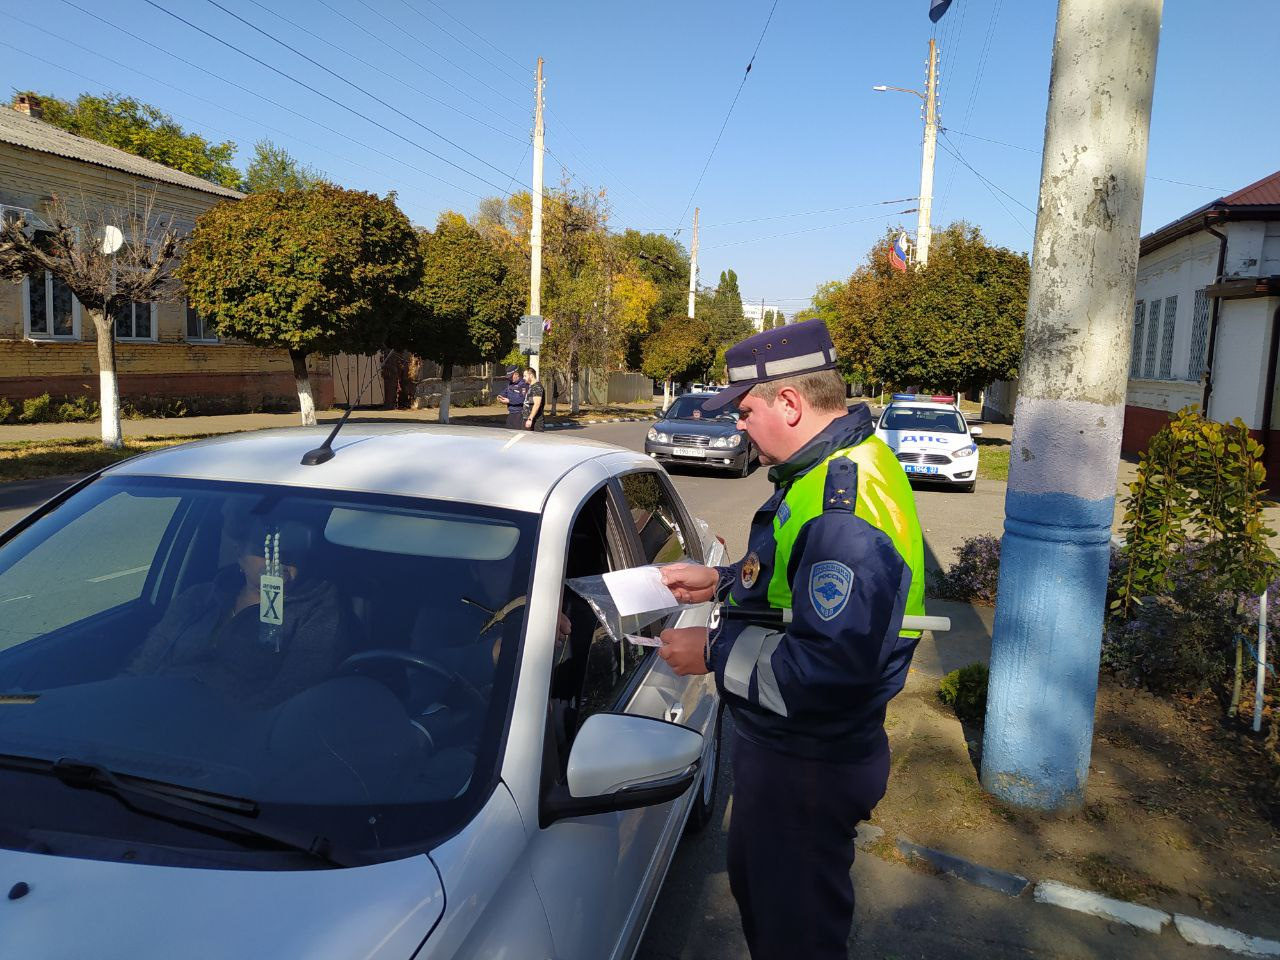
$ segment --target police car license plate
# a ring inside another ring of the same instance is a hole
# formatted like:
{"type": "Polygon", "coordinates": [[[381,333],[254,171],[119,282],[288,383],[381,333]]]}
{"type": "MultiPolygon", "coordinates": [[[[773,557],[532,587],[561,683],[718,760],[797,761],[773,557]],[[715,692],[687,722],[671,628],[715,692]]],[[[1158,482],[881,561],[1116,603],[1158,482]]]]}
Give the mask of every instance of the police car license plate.
{"type": "Polygon", "coordinates": [[[904,467],[906,473],[935,475],[939,473],[939,468],[932,466],[926,466],[906,464],[904,467]]]}
{"type": "Polygon", "coordinates": [[[676,456],[704,458],[706,457],[706,452],[703,448],[675,447],[672,453],[676,456]]]}

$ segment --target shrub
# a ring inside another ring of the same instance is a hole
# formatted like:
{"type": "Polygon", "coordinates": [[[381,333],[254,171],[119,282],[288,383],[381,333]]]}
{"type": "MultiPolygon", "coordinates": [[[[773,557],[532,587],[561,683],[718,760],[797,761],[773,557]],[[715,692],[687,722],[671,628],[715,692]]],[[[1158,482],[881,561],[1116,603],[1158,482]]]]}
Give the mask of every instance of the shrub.
{"type": "Polygon", "coordinates": [[[945,675],[940,681],[938,694],[941,702],[954,708],[956,714],[962,721],[980,723],[985,717],[989,676],[988,667],[983,663],[975,662],[945,675]]]}
{"type": "Polygon", "coordinates": [[[57,416],[57,410],[50,395],[46,393],[37,397],[24,399],[23,404],[23,412],[20,418],[24,423],[37,423],[56,422],[57,416]]]}
{"type": "Polygon", "coordinates": [[[955,549],[957,560],[950,569],[933,575],[931,593],[935,598],[993,605],[996,600],[1001,542],[999,538],[990,536],[978,536],[967,539],[955,549]]]}
{"type": "Polygon", "coordinates": [[[73,398],[66,398],[58,404],[56,417],[59,422],[89,422],[98,420],[100,416],[100,408],[97,401],[87,396],[81,396],[73,398]]]}
{"type": "Polygon", "coordinates": [[[13,414],[15,408],[11,402],[6,398],[0,396],[0,423],[7,422],[13,414]]]}

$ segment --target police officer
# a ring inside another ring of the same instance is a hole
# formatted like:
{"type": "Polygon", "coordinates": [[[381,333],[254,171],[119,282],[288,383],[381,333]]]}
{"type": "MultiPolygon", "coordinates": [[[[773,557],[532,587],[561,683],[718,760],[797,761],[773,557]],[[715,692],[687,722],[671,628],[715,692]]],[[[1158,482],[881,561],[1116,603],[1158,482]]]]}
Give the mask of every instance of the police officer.
{"type": "Polygon", "coordinates": [[[729,877],[753,960],[844,960],[855,907],[851,872],[856,825],[868,817],[886,789],[890,760],[884,725],[886,703],[903,688],[919,634],[902,630],[903,615],[923,615],[923,546],[910,485],[892,450],[875,436],[866,405],[848,411],[829,333],[820,320],[765,330],[730,348],[725,356],[730,386],[702,405],[708,413],[738,400],[740,425],[756,444],[776,491],[753,517],[746,557],[728,568],[676,563],[662,568],[664,580],[682,602],[720,601],[710,627],[664,630],[660,654],[679,674],[715,673],[717,686],[734,717],[737,735],[732,747],[735,787],[728,847],[729,877]]]}
{"type": "Polygon", "coordinates": [[[507,372],[509,382],[495,399],[507,407],[507,413],[505,427],[512,429],[523,429],[524,419],[523,409],[528,388],[523,378],[521,368],[511,368],[507,372]]]}

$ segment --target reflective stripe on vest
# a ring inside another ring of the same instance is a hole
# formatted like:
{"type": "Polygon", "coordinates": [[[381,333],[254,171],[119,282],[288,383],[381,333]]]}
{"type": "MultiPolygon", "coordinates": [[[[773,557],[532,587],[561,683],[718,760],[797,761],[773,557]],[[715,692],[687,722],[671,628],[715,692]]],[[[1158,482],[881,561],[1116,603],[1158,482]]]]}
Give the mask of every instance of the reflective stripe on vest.
{"type": "MultiPolygon", "coordinates": [[[[853,507],[854,515],[886,534],[912,573],[904,615],[925,615],[924,594],[925,578],[922,536],[916,514],[914,496],[908,480],[892,449],[873,435],[855,446],[839,450],[795,481],[786,493],[784,501],[789,511],[783,524],[775,516],[773,526],[776,549],[768,596],[770,607],[792,608],[792,593],[788,580],[791,556],[798,534],[805,524],[823,512],[828,466],[835,458],[846,457],[857,466],[857,489],[853,507]]],[[[902,636],[919,637],[920,631],[902,631],[902,636]]]]}

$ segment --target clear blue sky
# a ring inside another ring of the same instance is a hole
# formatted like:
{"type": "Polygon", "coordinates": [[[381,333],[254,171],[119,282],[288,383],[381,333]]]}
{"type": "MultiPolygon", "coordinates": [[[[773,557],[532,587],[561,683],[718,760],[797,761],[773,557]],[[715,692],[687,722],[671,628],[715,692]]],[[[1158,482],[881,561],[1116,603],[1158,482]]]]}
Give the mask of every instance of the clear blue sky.
{"type": "MultiPolygon", "coordinates": [[[[7,88],[32,88],[64,96],[109,90],[135,95],[170,112],[190,129],[238,143],[242,165],[256,140],[267,136],[346,186],[394,192],[413,221],[430,225],[444,208],[473,212],[478,196],[528,187],[533,61],[546,59],[548,182],[557,180],[562,165],[583,181],[609,189],[615,226],[674,231],[688,244],[690,215],[681,218],[774,0],[518,3],[507,0],[216,0],[219,4],[392,105],[389,109],[204,0],[154,1],[356,111],[352,113],[197,32],[143,0],[0,0],[0,12],[13,26],[0,47],[0,73],[7,88]],[[114,29],[85,11],[128,30],[161,51],[114,29]],[[200,71],[201,66],[241,85],[246,91],[200,71]]],[[[908,94],[872,92],[875,83],[921,88],[930,33],[941,43],[941,118],[950,133],[940,146],[935,184],[935,226],[960,218],[978,224],[995,243],[1030,249],[1035,206],[1056,3],[1047,0],[958,0],[935,30],[926,17],[928,0],[779,0],[768,31],[694,203],[702,209],[701,278],[711,286],[725,267],[737,270],[744,296],[798,310],[819,283],[847,276],[890,222],[914,227],[915,215],[885,216],[916,204],[862,206],[918,193],[920,124],[918,101],[908,94]],[[995,194],[946,150],[950,146],[1007,195],[995,194]]],[[[1280,129],[1264,121],[1274,87],[1274,45],[1280,14],[1276,0],[1166,0],[1153,121],[1144,231],[1280,168],[1280,129]]]]}

